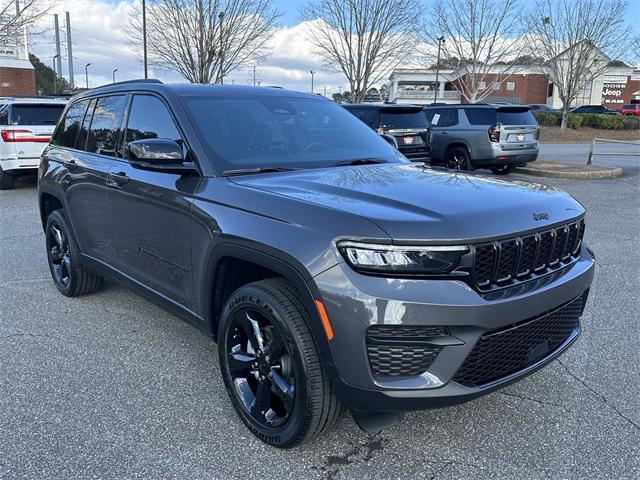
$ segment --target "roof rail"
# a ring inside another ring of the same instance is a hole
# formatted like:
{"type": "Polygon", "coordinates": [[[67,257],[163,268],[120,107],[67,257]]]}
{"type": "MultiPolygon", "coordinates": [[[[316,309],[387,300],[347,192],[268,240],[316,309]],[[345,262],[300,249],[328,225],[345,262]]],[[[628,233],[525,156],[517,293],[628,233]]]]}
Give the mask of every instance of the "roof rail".
{"type": "Polygon", "coordinates": [[[132,79],[134,80],[129,80],[121,81],[113,83],[104,84],[93,88],[100,88],[107,87],[115,85],[122,85],[129,84],[144,83],[159,84],[163,84],[163,82],[157,79],[132,79]]]}

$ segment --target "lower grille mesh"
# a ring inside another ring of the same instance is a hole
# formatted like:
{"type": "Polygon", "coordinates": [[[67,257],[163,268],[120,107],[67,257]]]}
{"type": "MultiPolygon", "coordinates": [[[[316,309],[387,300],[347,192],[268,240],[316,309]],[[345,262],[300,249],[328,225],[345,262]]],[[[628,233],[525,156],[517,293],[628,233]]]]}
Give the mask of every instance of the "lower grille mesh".
{"type": "Polygon", "coordinates": [[[577,327],[585,299],[584,295],[546,315],[513,326],[509,328],[489,332],[483,335],[473,349],[453,379],[455,382],[471,387],[481,386],[521,370],[547,356],[559,347],[571,334],[577,327]]]}

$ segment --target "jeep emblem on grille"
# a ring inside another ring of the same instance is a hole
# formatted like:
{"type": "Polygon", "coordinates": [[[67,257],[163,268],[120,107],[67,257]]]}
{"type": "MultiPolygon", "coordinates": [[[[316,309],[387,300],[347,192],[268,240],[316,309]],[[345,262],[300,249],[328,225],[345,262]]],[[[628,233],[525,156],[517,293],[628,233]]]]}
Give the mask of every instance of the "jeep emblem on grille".
{"type": "Polygon", "coordinates": [[[533,213],[533,219],[537,221],[544,220],[549,220],[549,214],[545,212],[541,212],[543,213],[533,213]]]}

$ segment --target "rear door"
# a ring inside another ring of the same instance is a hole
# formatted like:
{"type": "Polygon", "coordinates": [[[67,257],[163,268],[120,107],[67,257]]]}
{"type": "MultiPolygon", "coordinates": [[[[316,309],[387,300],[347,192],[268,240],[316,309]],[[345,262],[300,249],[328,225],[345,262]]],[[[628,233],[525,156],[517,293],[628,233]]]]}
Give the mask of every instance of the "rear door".
{"type": "Polygon", "coordinates": [[[64,109],[64,104],[57,104],[45,103],[41,104],[33,103],[14,103],[9,106],[8,126],[3,128],[3,139],[8,147],[13,149],[17,158],[34,167],[38,165],[40,156],[51,138],[54,129],[64,109]]]}
{"type": "Polygon", "coordinates": [[[503,150],[515,150],[536,148],[538,140],[538,125],[532,113],[528,107],[501,107],[496,110],[497,118],[497,123],[500,124],[500,145],[503,150]]]}
{"type": "Polygon", "coordinates": [[[451,108],[435,108],[426,110],[427,119],[431,124],[432,158],[437,161],[443,161],[445,149],[452,137],[452,127],[456,126],[459,122],[457,109],[451,108]]]}

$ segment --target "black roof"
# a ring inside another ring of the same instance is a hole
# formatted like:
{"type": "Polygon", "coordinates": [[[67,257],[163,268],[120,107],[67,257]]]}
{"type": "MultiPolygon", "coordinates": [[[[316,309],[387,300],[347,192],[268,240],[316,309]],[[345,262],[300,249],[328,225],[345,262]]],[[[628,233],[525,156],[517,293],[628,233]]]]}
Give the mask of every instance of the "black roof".
{"type": "Polygon", "coordinates": [[[347,109],[354,108],[362,109],[379,110],[383,110],[388,111],[396,109],[404,111],[413,110],[420,111],[421,107],[416,105],[410,104],[386,103],[350,103],[348,104],[342,104],[343,107],[347,109]]]}

